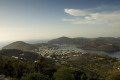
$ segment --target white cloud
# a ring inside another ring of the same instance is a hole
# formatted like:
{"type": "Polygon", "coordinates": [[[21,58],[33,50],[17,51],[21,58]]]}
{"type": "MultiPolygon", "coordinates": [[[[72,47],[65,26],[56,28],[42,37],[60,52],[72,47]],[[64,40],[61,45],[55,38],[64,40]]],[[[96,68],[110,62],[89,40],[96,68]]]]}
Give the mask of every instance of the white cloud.
{"type": "Polygon", "coordinates": [[[74,9],[64,9],[65,13],[67,13],[74,16],[84,16],[88,14],[89,12],[84,10],[74,9]]]}
{"type": "Polygon", "coordinates": [[[120,26],[120,21],[119,23],[120,19],[120,11],[116,10],[117,11],[107,11],[93,12],[93,10],[91,9],[82,10],[78,9],[64,9],[65,13],[66,13],[70,15],[75,16],[75,17],[70,19],[64,18],[63,21],[73,22],[71,23],[76,24],[103,24],[109,26],[120,26]]]}

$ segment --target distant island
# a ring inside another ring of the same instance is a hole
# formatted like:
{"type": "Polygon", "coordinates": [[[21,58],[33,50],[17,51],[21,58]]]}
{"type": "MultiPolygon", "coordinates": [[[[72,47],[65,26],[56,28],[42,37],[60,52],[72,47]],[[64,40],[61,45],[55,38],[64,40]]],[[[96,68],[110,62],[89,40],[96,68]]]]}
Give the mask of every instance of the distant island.
{"type": "Polygon", "coordinates": [[[65,37],[62,37],[48,41],[49,44],[61,44],[74,45],[79,48],[85,49],[98,50],[109,52],[113,52],[120,51],[120,38],[109,37],[105,37],[91,38],[86,38],[82,37],[74,38],[65,37]]]}
{"type": "Polygon", "coordinates": [[[2,48],[3,49],[18,49],[28,51],[36,49],[42,45],[44,44],[45,45],[50,45],[50,43],[53,47],[54,44],[65,45],[65,44],[68,45],[73,45],[78,48],[92,50],[97,50],[109,52],[115,52],[120,51],[120,37],[118,38],[110,37],[106,37],[90,38],[86,38],[82,37],[74,38],[64,37],[60,37],[60,38],[49,40],[48,42],[44,43],[38,43],[34,44],[26,43],[22,41],[17,41],[7,45],[2,48]]]}

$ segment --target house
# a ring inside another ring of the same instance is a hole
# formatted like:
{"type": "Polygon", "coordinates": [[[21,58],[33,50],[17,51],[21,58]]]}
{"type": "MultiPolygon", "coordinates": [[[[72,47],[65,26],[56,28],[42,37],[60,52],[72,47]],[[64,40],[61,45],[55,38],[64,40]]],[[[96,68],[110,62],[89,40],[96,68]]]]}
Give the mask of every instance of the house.
{"type": "Polygon", "coordinates": [[[13,57],[12,58],[17,59],[19,58],[15,56],[11,56],[13,57]]]}

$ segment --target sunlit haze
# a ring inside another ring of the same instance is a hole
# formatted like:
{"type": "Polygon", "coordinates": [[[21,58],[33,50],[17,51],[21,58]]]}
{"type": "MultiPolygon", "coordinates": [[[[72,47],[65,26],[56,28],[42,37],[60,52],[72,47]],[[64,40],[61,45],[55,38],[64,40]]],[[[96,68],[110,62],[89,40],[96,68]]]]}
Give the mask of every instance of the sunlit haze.
{"type": "Polygon", "coordinates": [[[25,40],[41,40],[57,38],[62,36],[73,37],[120,37],[120,0],[0,0],[0,42],[5,41],[25,40]]]}

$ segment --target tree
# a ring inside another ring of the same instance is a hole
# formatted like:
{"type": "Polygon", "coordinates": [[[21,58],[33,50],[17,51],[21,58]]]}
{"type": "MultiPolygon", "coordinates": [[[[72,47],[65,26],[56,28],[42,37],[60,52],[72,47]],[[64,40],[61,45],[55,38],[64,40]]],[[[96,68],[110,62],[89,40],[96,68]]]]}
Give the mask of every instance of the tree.
{"type": "Polygon", "coordinates": [[[38,58],[38,59],[35,63],[34,68],[36,72],[40,72],[43,73],[47,67],[47,66],[45,62],[45,58],[41,56],[39,57],[38,58]]]}
{"type": "Polygon", "coordinates": [[[53,78],[53,74],[57,71],[56,70],[55,68],[48,68],[44,73],[45,75],[49,75],[50,78],[53,78]]]}
{"type": "Polygon", "coordinates": [[[0,68],[2,71],[0,71],[1,74],[5,74],[7,76],[17,78],[21,78],[26,71],[26,70],[28,66],[26,66],[26,64],[22,61],[14,59],[8,59],[4,60],[4,61],[1,65],[0,63],[1,67],[0,68]]]}
{"type": "Polygon", "coordinates": [[[85,73],[80,70],[81,69],[76,68],[62,67],[58,69],[57,72],[54,73],[54,76],[55,80],[87,80],[88,79],[85,73]]]}
{"type": "Polygon", "coordinates": [[[63,68],[59,68],[57,71],[57,72],[54,73],[54,76],[55,80],[73,80],[74,76],[73,77],[72,70],[71,69],[66,67],[62,67],[63,68]]]}
{"type": "Polygon", "coordinates": [[[110,75],[106,80],[120,80],[120,73],[115,73],[117,74],[110,75]]]}
{"type": "Polygon", "coordinates": [[[87,80],[87,78],[86,74],[79,69],[75,68],[72,68],[72,73],[74,76],[74,80],[87,80]]]}
{"type": "Polygon", "coordinates": [[[49,80],[49,77],[46,75],[39,73],[32,73],[28,74],[26,76],[22,77],[22,79],[20,80],[49,80]]]}

